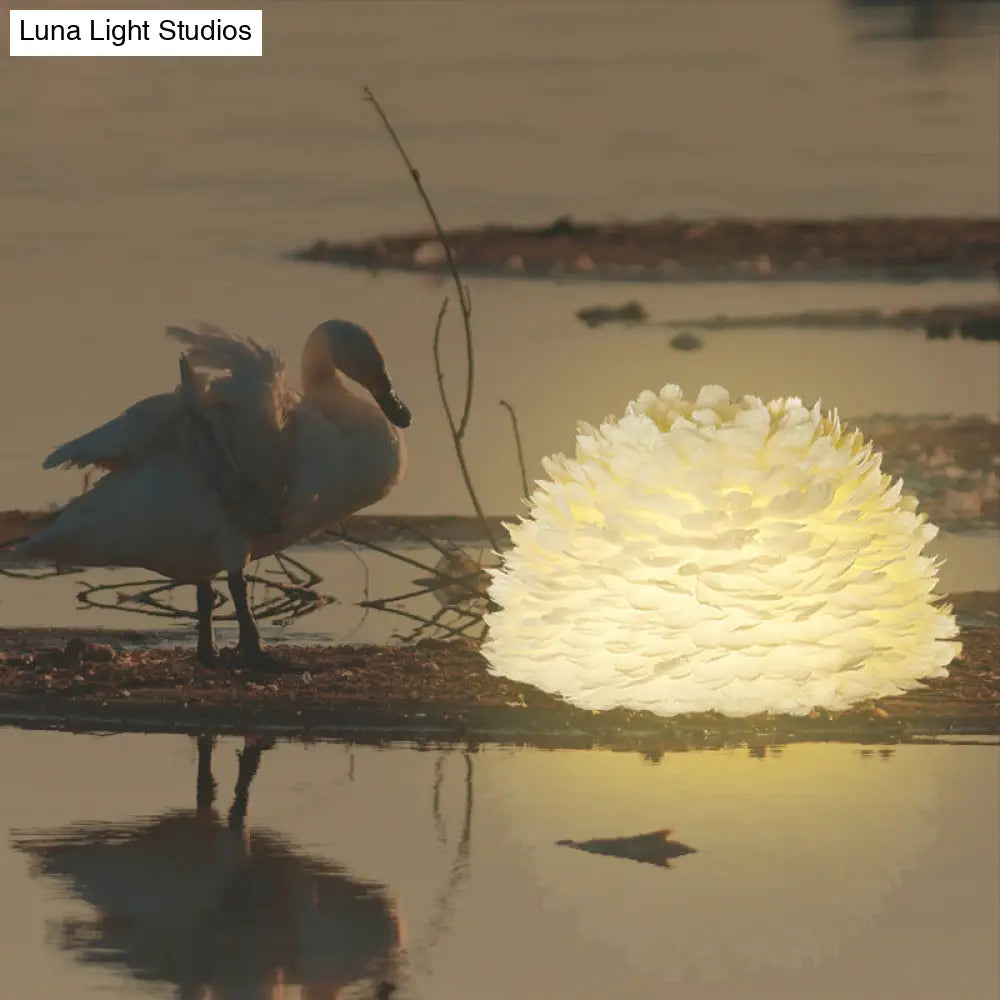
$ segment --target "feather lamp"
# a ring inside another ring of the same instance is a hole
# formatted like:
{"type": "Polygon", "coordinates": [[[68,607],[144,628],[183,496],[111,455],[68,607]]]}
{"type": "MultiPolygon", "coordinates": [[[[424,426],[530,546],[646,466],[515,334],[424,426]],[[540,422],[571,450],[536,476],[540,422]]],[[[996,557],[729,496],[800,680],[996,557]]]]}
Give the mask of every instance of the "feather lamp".
{"type": "Polygon", "coordinates": [[[549,479],[538,481],[528,516],[510,527],[513,546],[492,576],[490,595],[500,608],[486,618],[490,633],[482,649],[493,673],[537,686],[579,707],[647,709],[662,715],[708,711],[739,717],[765,711],[804,715],[818,707],[840,711],[861,700],[895,695],[918,686],[922,678],[947,676],[946,666],[960,650],[952,609],[935,604],[938,563],[921,552],[938,531],[881,468],[881,456],[859,431],[845,429],[838,418],[791,396],[766,403],[751,395],[735,401],[719,386],[705,386],[694,401],[686,400],[679,386],[667,385],[659,394],[643,391],[620,419],[609,418],[598,428],[580,423],[574,459],[559,454],[542,461],[549,479]]]}

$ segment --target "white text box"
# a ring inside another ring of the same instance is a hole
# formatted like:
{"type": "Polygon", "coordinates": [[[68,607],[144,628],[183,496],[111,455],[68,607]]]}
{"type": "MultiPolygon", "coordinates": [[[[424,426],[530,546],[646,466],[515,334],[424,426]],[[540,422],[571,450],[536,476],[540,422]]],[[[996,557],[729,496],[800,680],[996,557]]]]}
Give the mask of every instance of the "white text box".
{"type": "Polygon", "coordinates": [[[10,55],[45,57],[182,57],[203,56],[258,57],[262,55],[262,10],[146,10],[124,9],[100,10],[10,10],[10,55]]]}

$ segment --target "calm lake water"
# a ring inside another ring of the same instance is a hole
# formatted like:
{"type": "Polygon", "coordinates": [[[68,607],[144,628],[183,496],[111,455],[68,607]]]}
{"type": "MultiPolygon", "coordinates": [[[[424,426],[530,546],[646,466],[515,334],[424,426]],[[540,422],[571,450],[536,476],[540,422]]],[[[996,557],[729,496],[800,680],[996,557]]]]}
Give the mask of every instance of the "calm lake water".
{"type": "MultiPolygon", "coordinates": [[[[4,59],[0,92],[0,244],[4,289],[4,363],[0,368],[0,507],[37,506],[72,494],[80,479],[38,468],[50,448],[175,382],[177,349],[161,335],[166,324],[206,320],[275,343],[294,368],[308,330],[330,315],[357,319],[378,333],[413,419],[411,473],[380,509],[389,512],[469,512],[436,394],[430,352],[434,318],[446,286],[415,276],[371,276],[278,259],[316,237],[363,237],[426,226],[422,207],[387,137],[360,92],[366,82],[378,93],[420,168],[446,226],[501,221],[546,222],[565,212],[583,218],[718,214],[839,216],[868,213],[997,213],[997,35],[986,25],[925,44],[892,33],[899,11],[872,22],[833,0],[718,0],[656,4],[328,3],[300,0],[266,6],[264,59],[4,59]]],[[[478,400],[468,438],[473,470],[489,510],[516,510],[518,479],[502,397],[519,411],[529,463],[570,443],[575,421],[617,412],[643,388],[677,380],[693,393],[702,382],[722,382],[735,393],[819,397],[848,416],[875,411],[993,413],[1000,405],[1000,345],[925,341],[914,335],[766,332],[710,336],[700,353],[669,350],[665,331],[586,330],[571,315],[578,307],[640,296],[654,318],[856,305],[900,306],[997,297],[995,283],[892,286],[741,285],[645,288],[473,281],[478,353],[478,400]]],[[[452,324],[448,371],[461,386],[458,328],[452,324]]]]}
{"type": "MultiPolygon", "coordinates": [[[[907,38],[900,11],[862,19],[834,0],[717,0],[663,4],[335,3],[300,0],[266,5],[263,60],[0,60],[0,249],[5,317],[0,387],[0,508],[43,506],[80,490],[80,476],[40,470],[48,449],[174,383],[177,349],[161,335],[166,324],[209,321],[275,344],[294,368],[308,330],[331,315],[355,319],[377,332],[413,418],[408,478],[379,508],[386,513],[471,513],[446,436],[429,349],[444,285],[415,275],[378,276],[288,262],[280,255],[322,236],[345,239],[425,227],[422,206],[360,89],[372,85],[416,160],[446,225],[676,215],[996,214],[997,41],[993,27],[956,23],[954,35],[930,43],[907,38]]],[[[227,827],[241,740],[223,739],[215,751],[216,809],[196,811],[197,752],[189,738],[135,735],[100,737],[0,729],[2,997],[353,1000],[392,982],[401,1000],[646,997],[769,1000],[986,1000],[1000,989],[996,955],[1000,761],[996,746],[795,745],[760,760],[741,750],[670,754],[655,764],[629,754],[496,749],[435,751],[282,743],[263,752],[243,827],[227,827]],[[561,848],[555,841],[638,834],[666,827],[694,851],[665,869],[561,848]]],[[[671,351],[665,330],[584,329],[572,315],[578,307],[639,297],[654,318],[996,299],[995,283],[626,286],[474,280],[478,394],[468,440],[472,471],[488,511],[518,511],[519,478],[502,397],[517,407],[530,471],[544,454],[570,447],[576,419],[599,420],[650,386],[720,382],[736,393],[819,397],[845,414],[997,413],[1000,402],[1000,347],[883,331],[707,333],[701,352],[671,351]]],[[[407,621],[356,609],[366,584],[355,557],[325,546],[296,551],[341,601],[288,626],[287,637],[384,641],[407,621]]],[[[75,607],[80,581],[120,583],[122,574],[90,571],[39,583],[0,578],[0,623],[151,627],[164,620],[75,607]]],[[[942,589],[1000,588],[1000,535],[942,537],[942,589]]],[[[404,591],[420,571],[368,554],[372,597],[404,591]]],[[[462,381],[459,330],[449,325],[445,365],[456,392],[462,381]]]]}
{"type": "MultiPolygon", "coordinates": [[[[0,387],[0,508],[45,506],[80,490],[79,473],[43,471],[40,460],[55,446],[175,382],[177,347],[161,334],[167,324],[207,320],[274,343],[295,371],[303,338],[319,320],[335,315],[361,320],[381,338],[400,392],[414,412],[407,477],[377,510],[401,514],[472,513],[451,451],[429,350],[435,315],[448,286],[431,277],[367,274],[281,260],[281,254],[317,237],[359,237],[426,226],[419,200],[360,88],[370,83],[392,115],[448,225],[501,221],[544,222],[568,211],[581,218],[739,214],[996,213],[997,36],[981,3],[976,25],[956,19],[951,36],[926,43],[906,37],[900,10],[862,18],[832,0],[718,0],[664,4],[351,4],[298,1],[267,6],[262,60],[4,60],[0,93],[0,205],[5,321],[0,387]]],[[[820,398],[844,414],[996,413],[1000,407],[1000,344],[928,341],[911,333],[765,330],[705,334],[700,352],[673,351],[666,329],[584,328],[573,315],[582,306],[640,298],[654,321],[719,313],[766,314],[830,307],[904,307],[997,298],[995,283],[625,285],[472,280],[477,357],[476,402],[467,440],[470,466],[486,510],[505,514],[519,511],[520,481],[503,398],[517,409],[531,478],[544,454],[571,447],[576,419],[600,420],[648,387],[721,383],[733,392],[820,398]]],[[[77,576],[30,585],[0,577],[0,620],[5,624],[149,625],[162,623],[112,611],[76,612],[77,576]]],[[[939,539],[945,589],[1000,588],[1000,534],[939,539]]],[[[309,557],[338,597],[359,596],[364,579],[352,557],[310,549],[309,557]]],[[[338,604],[300,622],[290,633],[344,637],[361,616],[338,604]]],[[[461,334],[455,322],[446,327],[445,365],[454,394],[462,386],[461,334]]],[[[400,622],[372,613],[354,637],[382,642],[400,622]]],[[[387,589],[407,589],[398,565],[368,557],[387,589]]],[[[122,576],[96,572],[85,579],[108,584],[122,576]]]]}
{"type": "MultiPolygon", "coordinates": [[[[321,578],[309,588],[313,597],[300,596],[303,615],[286,621],[287,610],[269,617],[265,602],[279,602],[283,594],[265,582],[289,583],[273,559],[250,567],[258,582],[251,583],[251,595],[261,619],[262,633],[268,642],[312,643],[317,642],[384,643],[410,640],[420,623],[412,614],[426,620],[442,612],[442,603],[431,593],[390,603],[396,611],[362,607],[360,602],[410,594],[422,587],[416,581],[428,577],[442,556],[427,546],[392,546],[389,550],[420,562],[424,570],[386,554],[360,549],[350,550],[335,544],[312,544],[294,547],[289,553],[321,578]]],[[[121,569],[87,569],[32,581],[0,574],[0,623],[20,627],[70,627],[155,630],[161,643],[192,645],[195,637],[192,619],[176,621],[147,613],[133,598],[161,582],[146,571],[121,569]]],[[[940,574],[940,593],[1000,589],[1000,532],[990,531],[956,535],[942,534],[929,549],[946,560],[940,574]]],[[[443,629],[466,629],[466,634],[477,636],[482,626],[460,610],[448,610],[440,619],[443,629]]],[[[186,586],[158,596],[170,606],[193,612],[195,588],[186,586]]],[[[222,621],[218,630],[220,642],[235,644],[235,623],[222,621]]],[[[230,604],[220,613],[232,614],[230,604]]],[[[217,588],[226,595],[224,582],[217,588]]]]}
{"type": "Polygon", "coordinates": [[[666,754],[657,764],[628,753],[489,749],[473,752],[280,743],[262,754],[242,831],[227,828],[241,739],[222,739],[215,750],[216,810],[197,812],[195,741],[177,736],[91,736],[0,730],[2,758],[18,763],[0,773],[4,818],[0,854],[0,930],[6,951],[1,995],[22,998],[65,997],[373,998],[379,981],[394,983],[399,1000],[534,997],[562,1000],[682,995],[689,1000],[834,1000],[914,999],[986,1000],[998,993],[1000,761],[996,746],[909,746],[791,745],[758,759],[743,749],[666,754]],[[568,849],[555,841],[631,835],[671,827],[671,841],[695,849],[662,867],[568,849]]]}

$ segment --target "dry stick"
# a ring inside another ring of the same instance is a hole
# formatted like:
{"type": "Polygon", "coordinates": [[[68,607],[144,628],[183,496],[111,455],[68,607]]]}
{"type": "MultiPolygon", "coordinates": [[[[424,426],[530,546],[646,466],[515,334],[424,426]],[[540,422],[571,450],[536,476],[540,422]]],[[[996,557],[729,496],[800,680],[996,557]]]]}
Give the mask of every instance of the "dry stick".
{"type": "MultiPolygon", "coordinates": [[[[423,618],[416,616],[417,620],[422,622],[404,637],[398,632],[395,634],[405,642],[415,642],[424,637],[425,633],[432,629],[445,629],[447,626],[441,624],[442,620],[447,612],[447,608],[442,608],[429,618],[423,618]]],[[[457,634],[453,631],[453,636],[457,638],[457,634]]]]}
{"type": "Polygon", "coordinates": [[[416,943],[411,954],[417,957],[417,967],[427,969],[426,955],[439,941],[443,933],[448,929],[453,910],[454,894],[467,876],[469,868],[474,797],[473,758],[467,748],[463,753],[466,768],[465,783],[465,805],[461,830],[454,857],[445,886],[434,902],[432,916],[424,939],[416,943]]]}
{"type": "MultiPolygon", "coordinates": [[[[158,600],[156,595],[171,593],[183,585],[170,581],[163,583],[153,580],[140,580],[124,583],[115,582],[96,586],[83,581],[84,589],[77,594],[77,600],[89,607],[113,609],[177,619],[194,619],[196,614],[158,600]],[[103,603],[94,596],[110,591],[116,592],[118,596],[114,604],[103,603]],[[155,585],[136,594],[126,595],[122,588],[144,586],[149,584],[155,585]]],[[[320,594],[307,586],[293,586],[254,575],[248,575],[248,581],[278,591],[277,595],[264,599],[256,604],[255,611],[260,618],[276,620],[283,614],[285,622],[295,620],[337,601],[335,597],[320,594]]],[[[213,611],[225,604],[225,598],[213,589],[213,611]]],[[[235,621],[235,615],[219,616],[222,621],[235,621]]],[[[316,577],[314,573],[303,565],[302,569],[316,577]]]]}
{"type": "Polygon", "coordinates": [[[346,531],[327,528],[327,534],[331,535],[410,565],[422,571],[427,572],[449,583],[459,583],[461,578],[440,571],[418,560],[387,548],[367,539],[361,539],[351,535],[346,531]]]}
{"type": "Polygon", "coordinates": [[[434,332],[434,358],[439,388],[461,473],[468,493],[494,551],[498,551],[498,545],[478,498],[469,473],[462,445],[471,412],[474,381],[474,354],[471,324],[471,299],[458,271],[454,255],[431,201],[422,183],[419,172],[413,164],[386,114],[371,90],[366,86],[363,91],[365,99],[372,104],[407,168],[428,213],[439,241],[444,251],[448,267],[456,288],[465,332],[466,362],[466,393],[461,418],[456,425],[446,394],[439,347],[441,326],[447,307],[447,298],[442,304],[434,332]]]}
{"type": "Polygon", "coordinates": [[[461,547],[451,542],[438,540],[428,533],[411,524],[407,524],[406,526],[416,538],[433,548],[445,559],[451,558],[463,551],[461,547]]]}
{"type": "Polygon", "coordinates": [[[432,813],[438,842],[444,846],[447,842],[446,826],[440,808],[440,794],[443,781],[443,764],[447,751],[439,755],[435,763],[432,799],[432,813]]]}
{"type": "Polygon", "coordinates": [[[365,86],[363,90],[365,99],[370,102],[375,109],[401,157],[429,214],[437,236],[444,250],[447,264],[458,293],[465,331],[467,360],[466,398],[458,434],[463,435],[469,418],[474,377],[473,350],[473,340],[470,322],[471,312],[471,300],[467,287],[463,285],[457,267],[454,255],[432,203],[422,183],[419,172],[410,159],[395,130],[377,99],[369,87],[365,86]]]}
{"type": "MultiPolygon", "coordinates": [[[[407,600],[425,596],[452,585],[435,579],[433,584],[421,587],[417,589],[388,597],[375,599],[367,598],[358,604],[362,606],[381,608],[384,604],[407,600]]],[[[463,589],[467,590],[470,598],[480,596],[470,585],[463,585],[463,589]]],[[[470,580],[479,574],[469,574],[464,580],[470,580]]]]}
{"type": "MultiPolygon", "coordinates": [[[[379,609],[425,625],[427,624],[428,620],[419,615],[395,607],[388,606],[379,609]]],[[[434,626],[441,629],[455,638],[462,636],[462,631],[451,627],[436,621],[433,621],[434,626]]]]}
{"type": "Polygon", "coordinates": [[[512,406],[506,400],[500,400],[499,405],[505,408],[508,412],[510,416],[517,454],[518,463],[521,477],[523,497],[528,498],[530,493],[528,485],[526,470],[518,422],[516,414],[512,406]]]}
{"type": "Polygon", "coordinates": [[[275,552],[275,558],[286,577],[294,584],[303,584],[307,586],[311,586],[321,582],[322,578],[312,570],[301,562],[283,552],[275,552]],[[304,575],[298,579],[289,569],[289,565],[304,575]]]}
{"type": "Polygon", "coordinates": [[[478,499],[465,458],[463,444],[464,429],[456,426],[448,399],[440,357],[440,337],[442,325],[449,301],[447,296],[442,302],[435,325],[433,340],[433,356],[439,393],[445,413],[463,480],[478,517],[494,551],[498,550],[497,542],[485,513],[478,499]]]}

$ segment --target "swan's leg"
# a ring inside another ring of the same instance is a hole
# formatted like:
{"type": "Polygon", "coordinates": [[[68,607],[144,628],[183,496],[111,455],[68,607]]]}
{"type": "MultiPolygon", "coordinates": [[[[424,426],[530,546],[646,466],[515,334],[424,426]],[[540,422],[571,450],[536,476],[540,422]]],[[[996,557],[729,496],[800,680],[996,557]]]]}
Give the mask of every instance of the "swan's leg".
{"type": "Polygon", "coordinates": [[[216,783],[212,773],[212,757],[215,744],[215,736],[202,735],[197,738],[198,763],[197,770],[196,797],[197,811],[199,815],[209,815],[216,792],[216,783]]]}
{"type": "Polygon", "coordinates": [[[273,747],[275,742],[273,738],[256,736],[249,736],[244,739],[243,752],[237,751],[238,761],[238,775],[234,791],[234,796],[228,819],[230,829],[244,831],[250,785],[258,770],[262,752],[273,747]]]}
{"type": "Polygon", "coordinates": [[[248,601],[247,588],[243,569],[229,572],[228,577],[229,587],[235,608],[239,629],[238,650],[245,656],[256,659],[261,657],[262,653],[259,632],[248,601]]]}
{"type": "Polygon", "coordinates": [[[214,604],[214,595],[210,581],[197,583],[198,658],[201,663],[207,666],[215,665],[217,659],[218,651],[215,645],[212,619],[214,604]]]}

